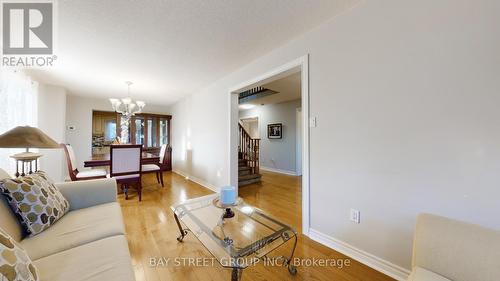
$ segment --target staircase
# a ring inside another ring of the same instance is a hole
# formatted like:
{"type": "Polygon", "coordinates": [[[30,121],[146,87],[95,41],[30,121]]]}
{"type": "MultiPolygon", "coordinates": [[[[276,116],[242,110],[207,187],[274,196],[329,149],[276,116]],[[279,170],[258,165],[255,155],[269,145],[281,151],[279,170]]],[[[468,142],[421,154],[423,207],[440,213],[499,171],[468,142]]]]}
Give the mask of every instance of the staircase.
{"type": "Polygon", "coordinates": [[[239,150],[238,157],[239,155],[238,168],[238,185],[241,186],[257,183],[261,181],[261,176],[259,173],[259,145],[260,139],[252,139],[248,133],[240,123],[239,125],[239,150]]]}
{"type": "Polygon", "coordinates": [[[247,185],[260,182],[261,180],[261,175],[257,173],[253,173],[251,172],[252,168],[247,165],[246,160],[240,159],[239,158],[238,177],[238,185],[241,186],[247,185]]]}

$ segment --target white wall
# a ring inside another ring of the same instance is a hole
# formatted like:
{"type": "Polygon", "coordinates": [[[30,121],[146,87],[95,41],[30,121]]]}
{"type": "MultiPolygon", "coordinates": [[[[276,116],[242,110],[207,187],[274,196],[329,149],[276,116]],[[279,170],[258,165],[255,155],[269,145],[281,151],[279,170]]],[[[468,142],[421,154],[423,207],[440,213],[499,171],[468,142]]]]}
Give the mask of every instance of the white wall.
{"type": "Polygon", "coordinates": [[[240,111],[238,116],[241,118],[258,116],[260,141],[260,164],[263,169],[270,169],[288,173],[295,174],[296,170],[296,109],[301,107],[301,99],[293,101],[275,104],[270,104],[262,106],[257,106],[251,109],[240,111]],[[273,123],[282,123],[283,127],[282,135],[283,139],[269,139],[267,136],[267,125],[273,123]]]}
{"type": "Polygon", "coordinates": [[[184,175],[189,177],[193,180],[208,186],[214,190],[228,183],[228,169],[227,165],[229,154],[227,150],[228,133],[227,130],[229,122],[227,117],[223,112],[229,110],[224,108],[224,101],[221,102],[220,96],[215,98],[208,94],[206,95],[199,95],[186,98],[176,104],[171,109],[172,118],[176,120],[172,124],[172,158],[173,170],[184,175]]]}
{"type": "MultiPolygon", "coordinates": [[[[64,143],[66,138],[65,133],[66,109],[66,90],[61,87],[39,83],[38,106],[38,127],[53,139],[59,143],[64,143]]],[[[66,165],[63,149],[44,149],[40,151],[43,155],[40,159],[40,165],[39,169],[46,171],[51,178],[57,182],[63,181],[65,179],[66,171],[66,165]]]]}
{"type": "MultiPolygon", "coordinates": [[[[75,127],[74,131],[66,130],[66,142],[72,145],[75,152],[75,156],[77,160],[77,165],[79,170],[83,169],[84,161],[90,159],[92,154],[92,110],[112,111],[110,102],[106,99],[90,98],[72,95],[67,95],[66,114],[66,128],[71,125],[75,127]]],[[[168,107],[162,106],[147,104],[144,111],[148,113],[169,114],[168,107]]],[[[172,123],[175,123],[175,118],[173,118],[172,123]]]]}
{"type": "Polygon", "coordinates": [[[381,1],[363,1],[352,9],[229,75],[173,106],[174,122],[174,168],[218,186],[229,183],[228,151],[229,117],[229,89],[301,56],[310,53],[310,114],[318,118],[318,126],[310,130],[310,180],[311,228],[326,235],[405,268],[410,268],[412,238],[416,215],[421,212],[431,212],[499,229],[500,197],[500,78],[500,30],[500,1],[432,0],[412,1],[385,0],[381,1]],[[350,207],[361,210],[361,224],[353,224],[348,219],[350,207]],[[184,160],[181,147],[189,144],[193,153],[189,164],[184,160]]]}

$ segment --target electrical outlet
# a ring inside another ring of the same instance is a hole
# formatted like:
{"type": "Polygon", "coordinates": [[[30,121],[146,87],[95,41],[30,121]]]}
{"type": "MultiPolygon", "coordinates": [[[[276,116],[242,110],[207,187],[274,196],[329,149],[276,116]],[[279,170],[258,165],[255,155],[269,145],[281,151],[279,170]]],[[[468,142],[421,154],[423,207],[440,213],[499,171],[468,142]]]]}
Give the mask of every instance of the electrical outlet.
{"type": "Polygon", "coordinates": [[[360,222],[360,211],[355,209],[351,209],[350,212],[350,220],[355,223],[359,224],[360,222]]]}

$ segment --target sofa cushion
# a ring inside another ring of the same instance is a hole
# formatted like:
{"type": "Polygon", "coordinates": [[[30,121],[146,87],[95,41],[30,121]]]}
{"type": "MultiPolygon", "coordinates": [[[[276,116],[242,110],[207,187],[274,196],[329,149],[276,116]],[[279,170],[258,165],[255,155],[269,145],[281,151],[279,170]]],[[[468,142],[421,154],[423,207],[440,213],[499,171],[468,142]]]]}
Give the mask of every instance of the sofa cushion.
{"type": "Polygon", "coordinates": [[[69,209],[69,203],[54,185],[44,172],[35,172],[37,173],[14,179],[5,179],[0,182],[0,190],[7,199],[13,210],[17,215],[21,223],[25,228],[26,232],[31,235],[35,235],[47,229],[63,216],[69,209]]]}
{"type": "Polygon", "coordinates": [[[11,177],[5,170],[1,169],[0,170],[0,180],[6,179],[10,179],[11,177]]]}
{"type": "MultiPolygon", "coordinates": [[[[22,239],[23,235],[23,229],[16,216],[9,205],[7,200],[4,196],[0,195],[0,228],[1,228],[16,241],[18,242],[22,239]]],[[[4,179],[11,179],[10,175],[4,170],[0,168],[0,181],[4,179]]]]}
{"type": "Polygon", "coordinates": [[[156,164],[143,164],[141,170],[142,168],[142,172],[156,171],[160,171],[160,167],[156,164]]]}
{"type": "Polygon", "coordinates": [[[127,243],[126,239],[123,235],[119,235],[103,239],[77,247],[52,255],[36,260],[35,265],[38,269],[40,280],[61,281],[100,281],[104,280],[109,281],[134,281],[135,279],[127,243]]]}
{"type": "Polygon", "coordinates": [[[70,211],[81,209],[117,201],[117,187],[115,179],[96,179],[94,180],[74,181],[70,182],[58,183],[55,184],[63,195],[68,201],[70,204],[70,211]]]}
{"type": "Polygon", "coordinates": [[[107,171],[103,169],[92,169],[88,170],[85,170],[79,171],[77,175],[76,176],[77,179],[91,178],[94,177],[106,177],[107,175],[107,171]]]}
{"type": "Polygon", "coordinates": [[[422,214],[418,216],[415,234],[412,263],[412,267],[419,267],[435,272],[452,280],[457,281],[470,281],[474,280],[489,281],[499,281],[500,271],[500,231],[491,229],[476,225],[447,218],[430,214],[422,214]]]}
{"type": "Polygon", "coordinates": [[[411,273],[409,277],[408,281],[451,281],[451,280],[444,277],[433,272],[420,267],[415,267],[411,273]]]}
{"type": "Polygon", "coordinates": [[[35,281],[39,280],[37,271],[30,258],[26,252],[6,233],[0,228],[0,280],[25,281],[35,281]]]}
{"type": "Polygon", "coordinates": [[[83,245],[100,239],[117,235],[121,235],[125,234],[121,210],[119,203],[113,202],[92,207],[71,211],[67,214],[51,227],[43,232],[35,236],[27,238],[21,241],[21,244],[26,250],[32,259],[37,259],[75,247],[83,245]]]}
{"type": "Polygon", "coordinates": [[[12,210],[7,200],[4,196],[0,194],[0,227],[16,241],[19,242],[24,237],[23,229],[20,223],[15,214],[12,210]]]}

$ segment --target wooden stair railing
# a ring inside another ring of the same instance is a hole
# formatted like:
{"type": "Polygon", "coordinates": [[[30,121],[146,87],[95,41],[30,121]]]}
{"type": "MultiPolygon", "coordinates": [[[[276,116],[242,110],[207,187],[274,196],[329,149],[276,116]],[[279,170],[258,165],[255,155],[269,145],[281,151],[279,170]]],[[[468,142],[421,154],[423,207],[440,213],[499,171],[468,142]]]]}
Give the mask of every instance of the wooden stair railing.
{"type": "Polygon", "coordinates": [[[239,159],[246,160],[247,164],[251,169],[251,174],[259,174],[259,147],[260,139],[256,138],[252,138],[242,125],[239,122],[239,159]]]}

